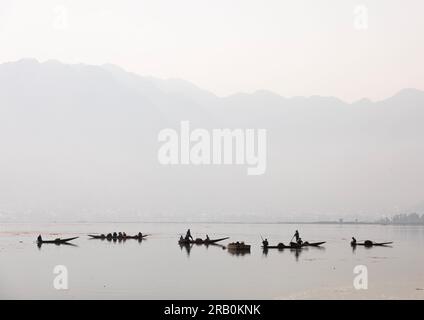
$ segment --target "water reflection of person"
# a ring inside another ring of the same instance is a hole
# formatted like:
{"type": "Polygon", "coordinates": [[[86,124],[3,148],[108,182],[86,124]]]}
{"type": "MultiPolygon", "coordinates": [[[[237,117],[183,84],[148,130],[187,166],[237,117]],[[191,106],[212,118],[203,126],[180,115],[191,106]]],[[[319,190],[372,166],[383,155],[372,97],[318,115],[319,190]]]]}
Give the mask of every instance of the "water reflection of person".
{"type": "Polygon", "coordinates": [[[299,257],[301,253],[301,250],[299,249],[294,249],[295,253],[295,254],[296,261],[299,261],[299,257]]]}
{"type": "Polygon", "coordinates": [[[179,245],[181,250],[185,249],[188,258],[190,257],[190,253],[192,246],[193,245],[181,243],[179,245]]]}

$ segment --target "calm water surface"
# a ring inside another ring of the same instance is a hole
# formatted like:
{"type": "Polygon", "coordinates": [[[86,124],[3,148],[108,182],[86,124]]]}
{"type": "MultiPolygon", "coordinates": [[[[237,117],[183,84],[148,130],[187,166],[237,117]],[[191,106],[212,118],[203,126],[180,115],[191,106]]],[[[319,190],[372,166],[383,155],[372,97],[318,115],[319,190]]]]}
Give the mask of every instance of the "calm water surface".
{"type": "Polygon", "coordinates": [[[380,299],[401,298],[424,299],[424,228],[404,226],[344,225],[235,224],[112,223],[92,224],[83,223],[79,224],[0,224],[0,299],[75,299],[306,299],[312,298],[349,299],[375,298],[380,299]],[[194,237],[204,237],[206,233],[212,238],[231,237],[221,243],[225,246],[231,241],[244,241],[252,246],[250,254],[233,255],[221,246],[194,246],[187,248],[178,246],[177,239],[190,227],[194,237]],[[288,243],[296,228],[300,231],[302,238],[309,241],[328,241],[322,249],[308,248],[300,251],[284,250],[269,250],[267,254],[262,251],[260,235],[266,236],[271,244],[281,242],[288,243]],[[140,243],[134,239],[116,243],[86,238],[88,233],[103,233],[123,230],[128,234],[134,234],[139,231],[152,235],[140,243]],[[377,241],[395,241],[393,247],[357,248],[354,252],[348,243],[353,235],[358,239],[371,239],[377,241]],[[46,238],[81,236],[73,242],[77,246],[36,245],[35,238],[40,233],[46,238]],[[68,268],[69,290],[56,290],[53,285],[54,275],[53,270],[56,265],[64,265],[68,268]],[[368,269],[368,290],[355,290],[353,286],[354,275],[353,270],[356,265],[365,265],[368,269]]]}

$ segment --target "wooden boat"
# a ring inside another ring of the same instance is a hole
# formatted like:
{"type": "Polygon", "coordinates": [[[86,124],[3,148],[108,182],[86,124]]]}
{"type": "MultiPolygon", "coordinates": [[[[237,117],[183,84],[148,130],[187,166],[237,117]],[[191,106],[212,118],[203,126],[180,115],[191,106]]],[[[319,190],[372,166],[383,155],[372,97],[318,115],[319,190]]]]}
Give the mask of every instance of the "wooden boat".
{"type": "Polygon", "coordinates": [[[392,242],[385,242],[379,243],[373,242],[369,240],[366,240],[366,241],[362,243],[354,242],[352,240],[351,245],[352,247],[361,246],[369,247],[378,246],[386,246],[394,243],[392,242]]]}
{"type": "Polygon", "coordinates": [[[294,242],[290,242],[290,245],[286,245],[283,243],[279,243],[278,245],[274,246],[262,246],[263,249],[300,249],[304,247],[310,247],[308,246],[317,247],[327,242],[324,241],[322,242],[315,242],[313,243],[305,242],[300,245],[300,244],[294,242]]]}
{"type": "Polygon", "coordinates": [[[106,239],[106,236],[104,235],[88,235],[90,238],[95,239],[106,239]]]}
{"type": "Polygon", "coordinates": [[[47,243],[56,244],[64,244],[70,241],[77,239],[79,237],[72,237],[74,238],[70,238],[62,239],[58,238],[53,240],[47,240],[37,241],[38,244],[49,244],[47,243]]]}
{"type": "Polygon", "coordinates": [[[211,239],[204,239],[198,238],[193,240],[187,239],[181,239],[177,242],[180,244],[185,245],[193,244],[197,244],[201,245],[202,244],[207,245],[214,244],[221,241],[228,239],[230,238],[228,237],[223,237],[225,238],[211,239]]]}
{"type": "Polygon", "coordinates": [[[246,244],[243,242],[235,242],[228,244],[227,249],[231,251],[250,251],[251,246],[246,244]]]}
{"type": "Polygon", "coordinates": [[[124,239],[131,239],[140,240],[145,238],[150,235],[146,234],[143,234],[140,236],[136,235],[132,236],[128,236],[121,238],[124,239]]]}
{"type": "Polygon", "coordinates": [[[115,236],[117,237],[112,236],[112,237],[105,235],[89,235],[91,234],[87,235],[92,239],[109,240],[121,240],[134,239],[138,240],[143,239],[148,236],[147,234],[143,234],[141,237],[137,235],[132,236],[126,235],[128,236],[115,236]]]}
{"type": "Polygon", "coordinates": [[[320,242],[318,242],[312,243],[306,242],[301,245],[303,246],[307,246],[305,247],[311,246],[315,247],[322,246],[320,245],[327,243],[324,241],[320,242]]]}

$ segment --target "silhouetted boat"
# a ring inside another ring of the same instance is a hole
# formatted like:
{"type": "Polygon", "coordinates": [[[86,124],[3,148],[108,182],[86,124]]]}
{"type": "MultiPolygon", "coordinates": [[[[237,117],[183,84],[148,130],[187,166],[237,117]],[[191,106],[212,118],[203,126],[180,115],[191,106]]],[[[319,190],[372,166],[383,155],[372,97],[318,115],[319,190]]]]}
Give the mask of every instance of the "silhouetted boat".
{"type": "Polygon", "coordinates": [[[324,241],[320,242],[316,242],[312,243],[306,242],[301,245],[303,246],[307,246],[305,247],[311,246],[315,247],[322,246],[320,245],[327,243],[324,241]]]}
{"type": "Polygon", "coordinates": [[[64,244],[70,241],[77,239],[79,237],[72,237],[74,238],[70,238],[62,239],[58,238],[53,240],[37,240],[37,243],[40,244],[46,244],[50,243],[55,244],[64,244]]]}
{"type": "Polygon", "coordinates": [[[106,239],[106,236],[104,235],[88,235],[90,238],[95,239],[106,239]]]}
{"type": "Polygon", "coordinates": [[[234,242],[227,245],[227,249],[231,251],[250,251],[251,246],[246,244],[243,242],[234,242]]]}
{"type": "Polygon", "coordinates": [[[213,239],[204,239],[198,238],[194,240],[186,239],[180,239],[178,242],[178,243],[183,245],[194,244],[205,244],[205,245],[217,243],[217,242],[229,239],[229,237],[223,237],[225,238],[213,239]]]}
{"type": "Polygon", "coordinates": [[[373,242],[369,240],[365,240],[367,241],[360,243],[352,241],[351,244],[352,247],[361,246],[369,247],[378,246],[386,246],[394,243],[392,242],[385,242],[379,243],[373,242]]]}
{"type": "Polygon", "coordinates": [[[305,242],[301,244],[296,243],[294,242],[290,242],[290,245],[286,245],[283,243],[279,243],[278,245],[274,246],[262,246],[262,248],[267,249],[300,249],[304,247],[308,247],[312,246],[313,247],[317,247],[327,242],[324,241],[322,242],[315,242],[313,243],[305,242]]]}
{"type": "Polygon", "coordinates": [[[142,235],[141,238],[139,235],[129,236],[109,236],[109,237],[105,235],[88,235],[89,237],[93,239],[108,240],[121,240],[134,239],[138,240],[143,239],[148,236],[147,233],[146,235],[142,235]]]}

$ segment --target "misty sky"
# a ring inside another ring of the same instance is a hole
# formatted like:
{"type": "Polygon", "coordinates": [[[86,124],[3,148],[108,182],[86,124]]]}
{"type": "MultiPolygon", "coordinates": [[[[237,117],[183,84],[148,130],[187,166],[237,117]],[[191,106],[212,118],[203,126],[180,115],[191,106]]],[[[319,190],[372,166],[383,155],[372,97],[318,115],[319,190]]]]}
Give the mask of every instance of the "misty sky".
{"type": "Polygon", "coordinates": [[[331,95],[350,101],[366,97],[373,99],[387,98],[406,86],[424,90],[424,74],[422,70],[424,23],[424,2],[420,0],[343,1],[331,0],[308,1],[258,0],[198,0],[84,1],[80,0],[44,1],[0,0],[0,63],[30,57],[42,60],[57,59],[67,63],[85,63],[94,64],[113,63],[140,74],[166,78],[178,77],[192,82],[219,95],[228,95],[239,91],[250,92],[260,89],[272,90],[284,96],[305,95],[331,95]],[[369,10],[368,30],[355,29],[355,8],[363,3],[369,10]]]}

